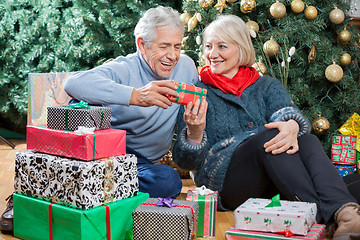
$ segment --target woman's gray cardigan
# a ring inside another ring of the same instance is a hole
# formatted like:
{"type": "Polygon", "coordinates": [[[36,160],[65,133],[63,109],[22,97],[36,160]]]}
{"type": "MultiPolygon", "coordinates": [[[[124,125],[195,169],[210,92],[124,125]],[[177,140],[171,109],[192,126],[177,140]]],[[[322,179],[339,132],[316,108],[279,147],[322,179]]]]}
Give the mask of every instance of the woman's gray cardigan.
{"type": "Polygon", "coordinates": [[[201,82],[196,85],[207,89],[207,97],[208,105],[206,125],[202,142],[198,145],[192,145],[187,141],[186,132],[186,125],[183,120],[184,107],[181,108],[178,120],[178,136],[172,152],[174,161],[180,168],[195,172],[195,182],[197,186],[205,185],[206,187],[216,191],[221,191],[226,172],[230,162],[233,153],[238,146],[247,139],[265,128],[264,124],[271,122],[284,121],[291,119],[297,121],[300,127],[299,136],[311,131],[310,124],[304,117],[296,106],[292,103],[286,90],[278,80],[268,76],[264,76],[259,78],[256,82],[244,90],[240,98],[232,94],[225,94],[219,89],[208,86],[201,82]]]}

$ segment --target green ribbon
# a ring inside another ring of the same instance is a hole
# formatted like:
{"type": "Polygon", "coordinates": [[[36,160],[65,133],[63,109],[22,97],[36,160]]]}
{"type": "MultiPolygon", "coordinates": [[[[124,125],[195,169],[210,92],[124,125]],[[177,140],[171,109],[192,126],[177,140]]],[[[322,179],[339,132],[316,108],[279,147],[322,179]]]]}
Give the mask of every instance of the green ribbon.
{"type": "Polygon", "coordinates": [[[198,200],[199,208],[198,219],[197,232],[196,236],[203,236],[204,234],[204,224],[205,218],[204,220],[205,214],[205,201],[206,195],[198,195],[198,200]]]}
{"type": "Polygon", "coordinates": [[[101,129],[103,123],[104,115],[104,111],[102,107],[101,109],[102,113],[101,114],[101,118],[100,125],[99,129],[101,129]]]}
{"type": "Polygon", "coordinates": [[[273,198],[272,198],[270,203],[266,206],[264,207],[279,207],[281,206],[280,199],[280,194],[275,195],[273,198]]]}
{"type": "MultiPolygon", "coordinates": [[[[201,96],[200,97],[200,103],[202,99],[202,97],[206,97],[206,94],[202,92],[205,90],[202,88],[201,87],[201,92],[191,91],[192,90],[182,89],[181,87],[181,83],[180,81],[178,87],[177,91],[180,92],[189,93],[197,95],[201,96]]],[[[179,97],[177,97],[176,101],[179,101],[179,97]]]]}
{"type": "Polygon", "coordinates": [[[93,134],[94,138],[93,145],[93,155],[92,160],[96,159],[95,158],[95,144],[96,136],[97,135],[93,134]]]}
{"type": "Polygon", "coordinates": [[[90,107],[87,102],[85,102],[81,100],[80,102],[73,104],[69,104],[69,107],[73,109],[89,108],[90,108],[90,107]]]}

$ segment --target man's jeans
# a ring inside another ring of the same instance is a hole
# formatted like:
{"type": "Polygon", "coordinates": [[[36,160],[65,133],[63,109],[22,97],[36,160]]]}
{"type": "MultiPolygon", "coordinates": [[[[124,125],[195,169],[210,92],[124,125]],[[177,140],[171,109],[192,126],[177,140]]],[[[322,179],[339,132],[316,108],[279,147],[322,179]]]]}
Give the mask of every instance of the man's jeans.
{"type": "Polygon", "coordinates": [[[127,154],[135,154],[137,157],[137,162],[139,185],[139,191],[142,192],[149,193],[150,197],[154,198],[161,197],[167,197],[176,198],[180,194],[182,187],[182,182],[180,177],[178,173],[171,167],[167,165],[161,164],[155,164],[150,161],[146,157],[132,149],[127,147],[127,154]]]}

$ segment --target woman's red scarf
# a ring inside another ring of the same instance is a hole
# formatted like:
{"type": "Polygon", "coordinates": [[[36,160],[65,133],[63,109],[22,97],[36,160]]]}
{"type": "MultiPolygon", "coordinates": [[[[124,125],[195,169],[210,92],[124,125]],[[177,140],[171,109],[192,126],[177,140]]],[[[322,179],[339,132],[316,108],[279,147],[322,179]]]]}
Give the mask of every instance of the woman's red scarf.
{"type": "Polygon", "coordinates": [[[251,67],[241,67],[234,77],[231,79],[221,75],[213,74],[209,66],[206,66],[201,69],[200,74],[201,79],[204,83],[208,85],[219,89],[226,94],[233,94],[241,98],[242,93],[245,89],[256,81],[259,77],[259,73],[255,68],[251,67]]]}

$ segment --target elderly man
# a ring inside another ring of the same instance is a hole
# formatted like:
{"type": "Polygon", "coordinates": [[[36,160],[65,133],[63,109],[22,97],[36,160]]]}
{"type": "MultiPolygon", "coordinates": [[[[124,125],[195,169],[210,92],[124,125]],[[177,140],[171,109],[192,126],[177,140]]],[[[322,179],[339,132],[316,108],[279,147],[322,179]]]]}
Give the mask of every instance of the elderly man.
{"type": "MultiPolygon", "coordinates": [[[[156,163],[166,154],[170,147],[172,140],[176,121],[180,105],[171,103],[167,96],[179,97],[175,85],[167,80],[173,80],[190,84],[195,84],[198,80],[198,73],[194,63],[189,57],[180,54],[182,40],[184,32],[184,26],[180,19],[179,13],[169,7],[158,7],[147,10],[134,29],[134,33],[136,40],[137,52],[124,57],[120,56],[114,60],[90,70],[74,73],[68,79],[64,90],[75,99],[85,101],[90,104],[107,106],[112,108],[112,115],[111,120],[112,128],[127,130],[127,152],[136,154],[138,161],[138,174],[140,191],[149,193],[151,197],[169,197],[176,198],[180,193],[182,186],[181,179],[175,170],[169,166],[156,163]]],[[[0,220],[0,231],[12,231],[12,197],[0,220]]]]}
{"type": "Polygon", "coordinates": [[[180,54],[182,40],[184,32],[184,24],[180,21],[179,13],[169,7],[160,6],[148,10],[139,21],[135,28],[134,34],[136,39],[137,52],[125,57],[121,56],[110,62],[90,70],[76,73],[69,77],[65,86],[65,90],[69,95],[78,100],[82,100],[92,104],[108,106],[112,108],[112,116],[111,120],[112,128],[123,129],[127,131],[127,152],[136,154],[138,158],[138,171],[140,191],[149,193],[151,197],[171,197],[176,198],[180,192],[182,187],[181,179],[174,169],[165,165],[155,164],[168,152],[173,136],[174,128],[180,105],[171,103],[166,95],[178,97],[175,85],[167,80],[171,79],[189,84],[195,84],[198,80],[198,74],[194,63],[189,57],[180,54]]]}

